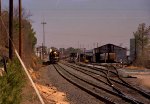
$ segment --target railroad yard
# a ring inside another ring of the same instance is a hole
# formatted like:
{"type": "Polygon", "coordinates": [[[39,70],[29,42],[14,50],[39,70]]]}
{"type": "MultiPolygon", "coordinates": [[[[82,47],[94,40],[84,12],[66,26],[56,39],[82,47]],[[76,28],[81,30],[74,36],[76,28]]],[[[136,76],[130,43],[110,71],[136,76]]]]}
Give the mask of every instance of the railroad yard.
{"type": "Polygon", "coordinates": [[[35,0],[20,0],[16,1],[10,0],[0,0],[0,78],[0,104],[150,104],[150,20],[150,6],[149,8],[150,0],[90,0],[35,0]]]}
{"type": "MultiPolygon", "coordinates": [[[[40,86],[40,84],[38,87],[41,92],[42,96],[46,96],[44,98],[46,102],[50,104],[53,102],[60,104],[104,104],[102,103],[111,104],[131,104],[129,103],[136,104],[149,104],[150,102],[149,97],[150,99],[150,86],[143,81],[147,81],[149,77],[145,78],[143,77],[149,76],[148,71],[144,72],[139,72],[131,73],[130,75],[130,71],[125,72],[124,69],[117,69],[111,65],[107,65],[107,64],[100,66],[100,65],[80,63],[69,63],[65,61],[60,61],[60,62],[56,64],[52,64],[45,66],[41,69],[39,70],[41,78],[39,77],[42,81],[41,81],[43,86],[45,86],[45,88],[40,86]],[[52,89],[52,91],[49,91],[49,89],[52,89]],[[47,93],[49,92],[53,92],[54,93],[47,93]],[[60,94],[55,94],[57,93],[62,93],[60,94]]],[[[134,69],[129,69],[132,70],[134,69]]]]}

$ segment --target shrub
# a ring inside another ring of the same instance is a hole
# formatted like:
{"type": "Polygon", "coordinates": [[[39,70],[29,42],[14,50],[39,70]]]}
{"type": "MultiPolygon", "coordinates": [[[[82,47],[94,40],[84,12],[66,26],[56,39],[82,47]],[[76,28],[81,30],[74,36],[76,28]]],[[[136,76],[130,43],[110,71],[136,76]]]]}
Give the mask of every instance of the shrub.
{"type": "Polygon", "coordinates": [[[0,78],[0,104],[19,104],[21,101],[21,96],[22,88],[24,84],[25,80],[25,75],[22,69],[20,62],[16,59],[15,59],[7,65],[7,73],[6,73],[2,76],[0,78]]]}

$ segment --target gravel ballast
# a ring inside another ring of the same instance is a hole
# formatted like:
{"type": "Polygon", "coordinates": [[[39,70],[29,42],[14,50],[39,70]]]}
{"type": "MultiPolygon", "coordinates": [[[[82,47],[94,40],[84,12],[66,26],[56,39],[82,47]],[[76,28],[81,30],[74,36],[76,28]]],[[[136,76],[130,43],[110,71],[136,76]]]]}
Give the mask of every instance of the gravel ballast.
{"type": "Polygon", "coordinates": [[[88,94],[72,84],[67,81],[61,76],[60,76],[56,70],[53,66],[54,65],[50,65],[42,69],[44,73],[42,73],[46,76],[48,76],[48,80],[47,78],[49,84],[51,84],[51,85],[56,87],[59,91],[66,93],[67,97],[68,101],[69,99],[70,104],[102,104],[104,103],[94,97],[88,94]]]}

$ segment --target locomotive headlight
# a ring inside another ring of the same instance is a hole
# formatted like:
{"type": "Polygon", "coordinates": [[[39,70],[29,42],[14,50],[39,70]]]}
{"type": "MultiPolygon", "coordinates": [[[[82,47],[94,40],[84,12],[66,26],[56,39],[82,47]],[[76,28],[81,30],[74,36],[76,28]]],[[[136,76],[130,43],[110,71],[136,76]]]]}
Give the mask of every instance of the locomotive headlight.
{"type": "Polygon", "coordinates": [[[52,49],[49,50],[51,54],[52,50],[52,49]]]}

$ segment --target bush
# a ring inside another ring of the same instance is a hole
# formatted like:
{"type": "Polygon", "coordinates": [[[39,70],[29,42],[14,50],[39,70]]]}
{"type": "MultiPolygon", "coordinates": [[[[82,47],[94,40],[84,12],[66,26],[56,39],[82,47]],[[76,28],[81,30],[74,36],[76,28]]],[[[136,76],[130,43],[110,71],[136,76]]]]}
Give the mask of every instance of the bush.
{"type": "Polygon", "coordinates": [[[2,76],[0,78],[0,104],[20,104],[21,100],[22,87],[23,87],[25,80],[25,75],[22,69],[22,67],[20,63],[17,59],[14,59],[13,61],[8,64],[7,69],[7,73],[6,73],[2,76]]]}

